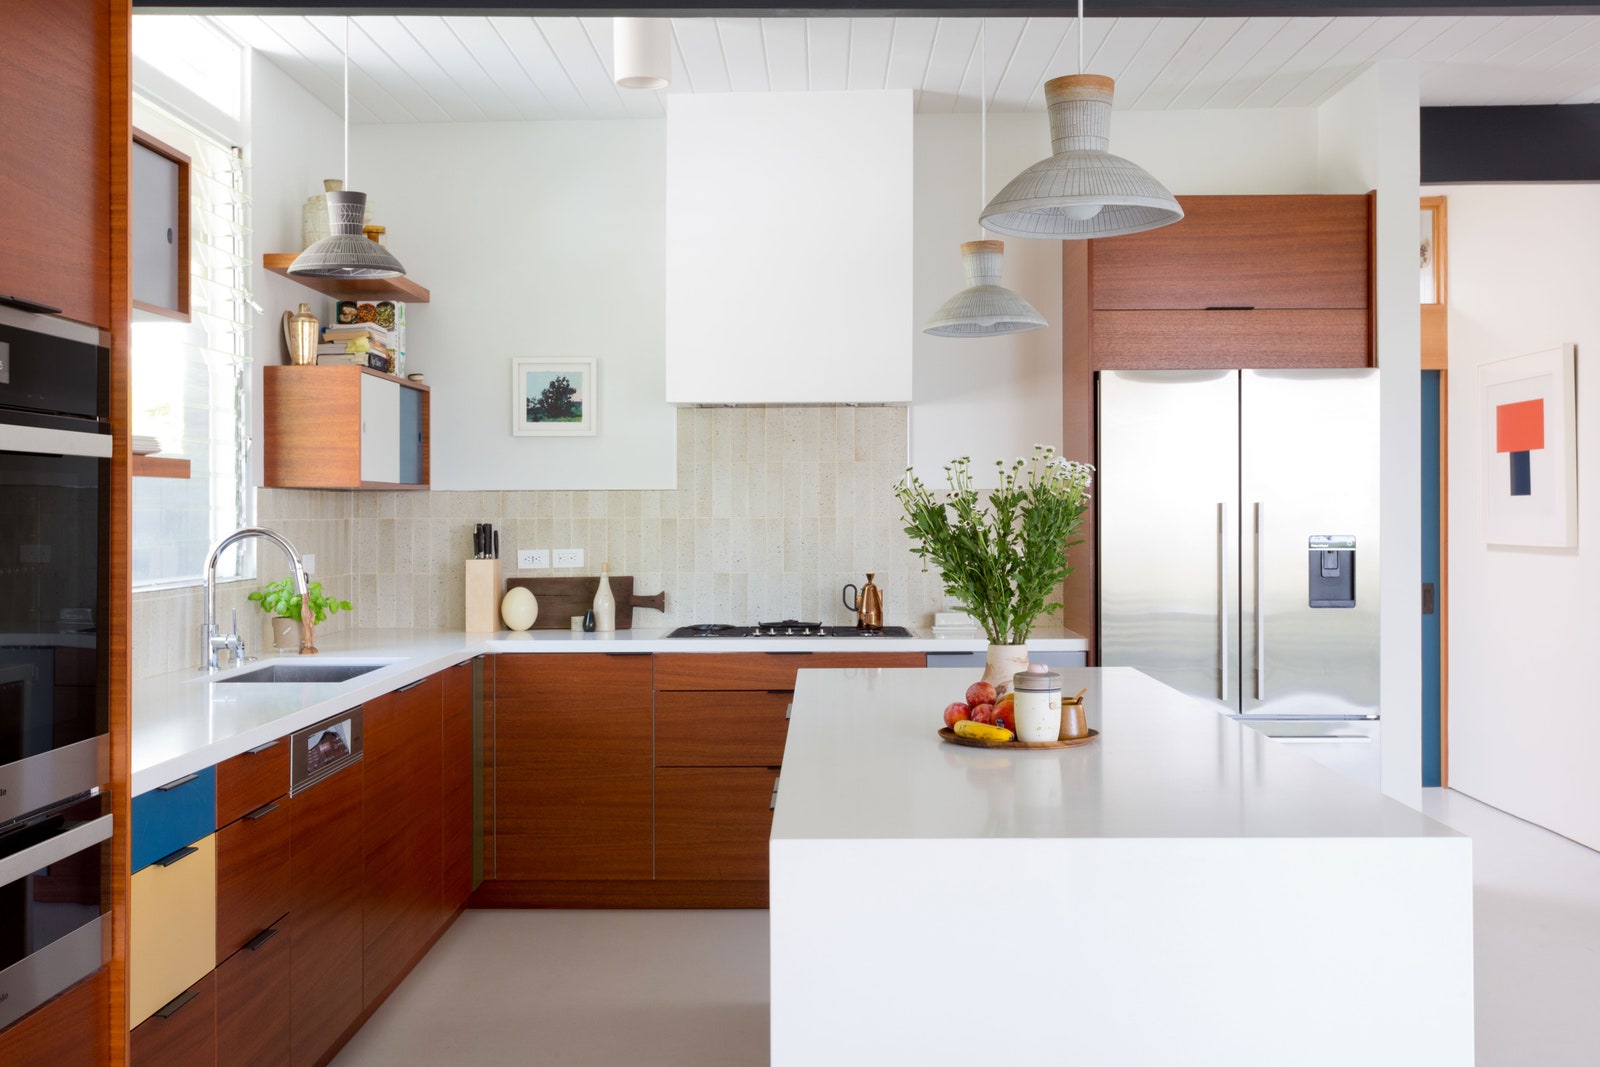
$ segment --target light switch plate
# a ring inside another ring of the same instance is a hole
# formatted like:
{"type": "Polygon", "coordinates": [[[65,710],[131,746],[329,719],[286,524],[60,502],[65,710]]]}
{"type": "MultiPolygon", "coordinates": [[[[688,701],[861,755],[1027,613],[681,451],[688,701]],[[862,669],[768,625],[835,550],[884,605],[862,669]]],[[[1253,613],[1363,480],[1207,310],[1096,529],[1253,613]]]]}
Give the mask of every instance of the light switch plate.
{"type": "Polygon", "coordinates": [[[306,553],[302,555],[302,566],[308,575],[315,573],[316,561],[316,557],[314,553],[306,553]]]}
{"type": "Polygon", "coordinates": [[[550,569],[550,553],[548,549],[523,549],[517,551],[517,568],[521,570],[550,569]]]}
{"type": "Polygon", "coordinates": [[[578,568],[584,566],[584,550],[579,548],[555,549],[554,564],[556,568],[578,568]]]}

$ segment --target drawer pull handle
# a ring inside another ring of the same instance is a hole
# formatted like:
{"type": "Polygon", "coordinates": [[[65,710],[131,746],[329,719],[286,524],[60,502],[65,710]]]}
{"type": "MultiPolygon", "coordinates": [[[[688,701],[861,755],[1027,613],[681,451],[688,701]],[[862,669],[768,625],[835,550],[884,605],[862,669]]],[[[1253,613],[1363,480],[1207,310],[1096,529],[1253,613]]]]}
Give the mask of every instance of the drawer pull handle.
{"type": "Polygon", "coordinates": [[[199,773],[193,773],[171,782],[157,787],[157,791],[171,791],[198,779],[199,773]]]}
{"type": "Polygon", "coordinates": [[[790,720],[792,713],[793,702],[791,701],[786,705],[785,720],[790,720]]]}
{"type": "Polygon", "coordinates": [[[775,810],[776,802],[781,781],[781,776],[776,776],[769,804],[769,810],[775,810]]]}
{"type": "Polygon", "coordinates": [[[199,995],[199,991],[191,988],[185,991],[155,1011],[155,1015],[164,1019],[170,1018],[199,995]]]}
{"type": "Polygon", "coordinates": [[[774,690],[770,689],[765,691],[769,695],[781,695],[788,696],[792,695],[793,691],[792,689],[780,690],[774,690]]]}
{"type": "Polygon", "coordinates": [[[259,933],[242,947],[250,951],[258,950],[281,932],[277,927],[269,927],[259,933]]]}
{"type": "Polygon", "coordinates": [[[258,820],[278,809],[280,805],[275,801],[264,805],[246,814],[243,818],[253,821],[258,820]]]}
{"type": "Polygon", "coordinates": [[[187,846],[154,861],[156,865],[166,868],[199,851],[197,846],[187,846]]]}
{"type": "Polygon", "coordinates": [[[814,654],[810,651],[794,650],[796,651],[767,652],[763,654],[771,656],[805,656],[814,654]]]}
{"type": "Polygon", "coordinates": [[[605,652],[604,655],[615,657],[626,657],[651,655],[653,653],[643,652],[605,652]]]}
{"type": "Polygon", "coordinates": [[[253,755],[262,753],[280,744],[282,739],[275,739],[257,747],[247,750],[247,754],[253,755]]]}
{"type": "Polygon", "coordinates": [[[399,688],[396,692],[401,693],[410,691],[421,685],[427,679],[418,679],[418,680],[399,688]]]}

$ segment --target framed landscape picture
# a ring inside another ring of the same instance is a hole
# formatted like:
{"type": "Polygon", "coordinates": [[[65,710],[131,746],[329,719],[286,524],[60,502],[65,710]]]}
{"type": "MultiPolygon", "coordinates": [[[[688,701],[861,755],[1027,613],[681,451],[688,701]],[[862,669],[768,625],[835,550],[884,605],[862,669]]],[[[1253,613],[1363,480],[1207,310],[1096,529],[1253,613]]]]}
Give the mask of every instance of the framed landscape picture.
{"type": "Polygon", "coordinates": [[[1575,346],[1568,344],[1558,348],[1483,364],[1479,367],[1482,528],[1484,541],[1492,545],[1569,548],[1577,545],[1577,497],[1575,443],[1575,346]]]}
{"type": "Polygon", "coordinates": [[[587,436],[596,434],[596,365],[594,360],[554,360],[520,359],[513,361],[513,388],[512,433],[517,436],[587,436]]]}

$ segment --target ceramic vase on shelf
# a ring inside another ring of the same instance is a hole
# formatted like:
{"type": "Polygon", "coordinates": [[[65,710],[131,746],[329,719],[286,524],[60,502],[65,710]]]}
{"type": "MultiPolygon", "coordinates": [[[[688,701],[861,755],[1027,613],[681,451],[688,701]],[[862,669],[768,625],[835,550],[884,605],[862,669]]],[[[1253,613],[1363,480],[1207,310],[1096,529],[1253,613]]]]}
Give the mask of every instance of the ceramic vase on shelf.
{"type": "Polygon", "coordinates": [[[997,692],[1001,694],[1011,691],[1013,678],[1016,673],[1026,671],[1028,666],[1028,650],[1025,644],[1005,645],[989,644],[987,651],[984,673],[981,680],[994,686],[997,692]]]}
{"type": "Polygon", "coordinates": [[[608,567],[603,566],[592,608],[595,632],[613,632],[615,628],[615,600],[609,581],[608,567]]]}
{"type": "MultiPolygon", "coordinates": [[[[324,194],[317,194],[308,198],[303,206],[302,223],[302,250],[309,247],[317,241],[330,236],[331,232],[328,219],[326,198],[324,194]]],[[[324,179],[325,192],[337,192],[343,189],[343,179],[324,179]]]]}
{"type": "Polygon", "coordinates": [[[300,620],[275,615],[271,620],[274,647],[281,652],[298,653],[301,648],[302,625],[300,620]]]}

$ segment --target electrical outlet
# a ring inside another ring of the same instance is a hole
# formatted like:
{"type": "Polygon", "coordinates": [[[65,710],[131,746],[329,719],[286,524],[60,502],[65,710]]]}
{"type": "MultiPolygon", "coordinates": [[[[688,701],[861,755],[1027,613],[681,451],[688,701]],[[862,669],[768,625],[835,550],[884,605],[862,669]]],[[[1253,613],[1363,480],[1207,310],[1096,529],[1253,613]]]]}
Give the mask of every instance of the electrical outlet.
{"type": "Polygon", "coordinates": [[[314,553],[306,553],[302,555],[302,565],[304,570],[309,574],[315,573],[316,561],[316,557],[314,553]]]}
{"type": "Polygon", "coordinates": [[[555,549],[554,564],[556,568],[581,568],[584,564],[584,550],[577,548],[555,549]]]}
{"type": "Polygon", "coordinates": [[[517,566],[519,570],[550,569],[550,553],[548,549],[523,549],[517,551],[517,566]]]}

